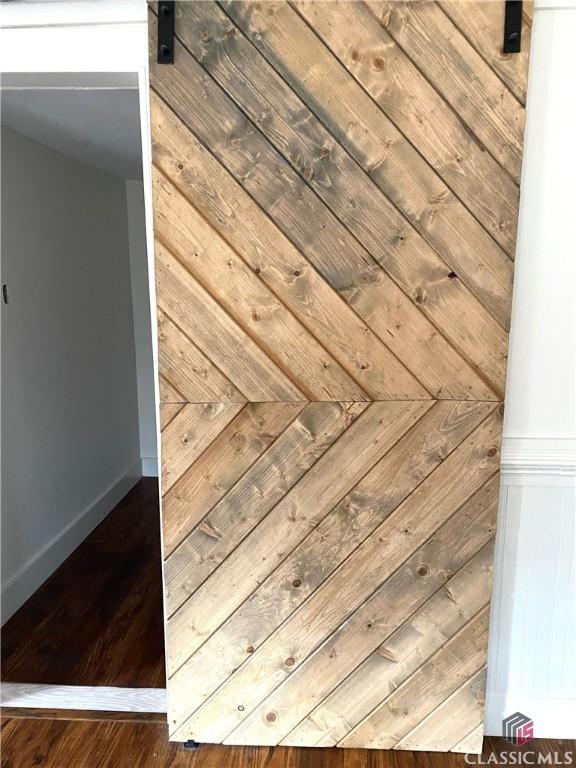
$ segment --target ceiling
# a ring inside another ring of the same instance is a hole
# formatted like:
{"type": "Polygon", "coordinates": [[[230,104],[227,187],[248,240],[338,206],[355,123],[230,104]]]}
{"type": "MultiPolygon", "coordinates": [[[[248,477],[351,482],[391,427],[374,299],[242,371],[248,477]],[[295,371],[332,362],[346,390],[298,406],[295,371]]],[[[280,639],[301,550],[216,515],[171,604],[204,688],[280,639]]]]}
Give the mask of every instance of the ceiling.
{"type": "Polygon", "coordinates": [[[142,179],[142,165],[139,102],[136,76],[129,73],[111,74],[88,73],[84,75],[22,75],[2,76],[1,117],[3,124],[74,159],[81,161],[118,176],[129,179],[142,179]]]}

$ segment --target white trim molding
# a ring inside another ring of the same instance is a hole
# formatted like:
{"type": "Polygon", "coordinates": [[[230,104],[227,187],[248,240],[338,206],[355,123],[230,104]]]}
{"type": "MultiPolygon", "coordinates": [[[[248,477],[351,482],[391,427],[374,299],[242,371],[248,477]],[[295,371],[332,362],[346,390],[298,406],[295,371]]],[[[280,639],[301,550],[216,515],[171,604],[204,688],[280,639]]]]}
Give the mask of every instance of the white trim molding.
{"type": "Polygon", "coordinates": [[[558,475],[566,477],[576,477],[576,438],[535,438],[523,437],[519,438],[509,437],[503,440],[501,465],[503,473],[528,475],[532,474],[543,475],[558,475]]]}
{"type": "Polygon", "coordinates": [[[166,713],[166,690],[162,688],[126,688],[102,686],[78,686],[2,683],[0,687],[0,702],[2,707],[45,709],[58,709],[121,712],[166,713]]]}

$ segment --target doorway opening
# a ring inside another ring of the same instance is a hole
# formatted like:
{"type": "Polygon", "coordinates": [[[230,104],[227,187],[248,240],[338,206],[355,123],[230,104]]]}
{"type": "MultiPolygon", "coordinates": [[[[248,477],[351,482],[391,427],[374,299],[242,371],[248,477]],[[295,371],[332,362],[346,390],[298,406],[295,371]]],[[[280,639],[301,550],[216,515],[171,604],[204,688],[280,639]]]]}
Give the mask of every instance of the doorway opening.
{"type": "MultiPolygon", "coordinates": [[[[2,672],[5,705],[35,706],[26,686],[69,686],[165,689],[156,406],[150,275],[145,213],[138,76],[134,73],[29,74],[4,74],[1,85],[2,277],[2,672]]],[[[71,690],[58,705],[69,709],[79,705],[71,690]]]]}

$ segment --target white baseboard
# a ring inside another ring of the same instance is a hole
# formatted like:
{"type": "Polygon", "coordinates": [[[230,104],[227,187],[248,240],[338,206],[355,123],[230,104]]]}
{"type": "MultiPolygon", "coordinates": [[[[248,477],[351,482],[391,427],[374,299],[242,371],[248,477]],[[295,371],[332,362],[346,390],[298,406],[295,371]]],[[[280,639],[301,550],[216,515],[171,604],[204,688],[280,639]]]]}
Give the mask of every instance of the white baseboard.
{"type": "Polygon", "coordinates": [[[538,738],[559,739],[574,738],[576,718],[576,699],[515,697],[504,695],[489,694],[486,701],[485,736],[502,736],[502,719],[517,712],[523,713],[534,721],[534,736],[538,738]]]}
{"type": "Polygon", "coordinates": [[[158,457],[141,457],[141,475],[144,477],[158,477],[159,473],[158,468],[158,457]]]}
{"type": "Polygon", "coordinates": [[[44,709],[65,709],[99,711],[127,712],[166,713],[166,690],[162,688],[123,688],[103,686],[65,686],[11,683],[2,683],[0,687],[0,702],[3,707],[10,707],[44,709]]]}
{"type": "Polygon", "coordinates": [[[576,476],[576,438],[551,438],[507,437],[503,439],[501,468],[504,473],[528,475],[532,474],[558,476],[576,476]]]}
{"type": "Polygon", "coordinates": [[[3,625],[16,611],[40,586],[109,513],[142,476],[140,459],[138,460],[116,479],[98,498],[82,511],[61,531],[30,559],[2,585],[1,596],[1,620],[3,625]]]}

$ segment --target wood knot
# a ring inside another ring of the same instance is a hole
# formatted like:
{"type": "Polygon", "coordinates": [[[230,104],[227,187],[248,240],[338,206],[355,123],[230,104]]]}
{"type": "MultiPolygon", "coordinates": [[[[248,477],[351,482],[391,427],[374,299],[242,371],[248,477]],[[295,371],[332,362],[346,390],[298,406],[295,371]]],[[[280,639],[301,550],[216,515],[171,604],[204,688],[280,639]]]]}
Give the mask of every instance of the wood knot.
{"type": "Polygon", "coordinates": [[[415,302],[420,305],[424,304],[426,300],[426,294],[425,290],[421,287],[418,287],[415,293],[415,302]]]}
{"type": "Polygon", "coordinates": [[[271,723],[276,721],[277,717],[276,713],[272,712],[268,712],[265,717],[266,721],[270,723],[271,723]]]}
{"type": "Polygon", "coordinates": [[[457,279],[458,275],[453,271],[450,271],[447,276],[449,279],[454,280],[452,279],[457,279]]]}
{"type": "Polygon", "coordinates": [[[297,277],[301,276],[302,272],[300,271],[302,270],[297,269],[293,270],[293,276],[297,277]]]}
{"type": "Polygon", "coordinates": [[[243,712],[245,708],[244,707],[243,705],[238,705],[237,709],[239,710],[237,711],[243,712]]]}
{"type": "Polygon", "coordinates": [[[207,43],[211,41],[212,40],[212,36],[209,32],[205,31],[201,33],[201,38],[203,42],[207,43]]]}
{"type": "Polygon", "coordinates": [[[385,66],[385,64],[384,60],[380,57],[377,57],[373,59],[373,64],[374,68],[378,71],[380,71],[384,70],[385,66]]]}
{"type": "Polygon", "coordinates": [[[254,653],[255,649],[253,645],[249,645],[246,649],[246,651],[249,655],[250,654],[254,653]]]}
{"type": "Polygon", "coordinates": [[[421,564],[417,569],[417,574],[422,577],[425,577],[429,575],[430,570],[428,566],[424,564],[421,564]]]}
{"type": "Polygon", "coordinates": [[[295,664],[295,660],[294,657],[289,656],[285,661],[285,666],[290,667],[291,667],[295,664]]]}
{"type": "Polygon", "coordinates": [[[360,59],[360,55],[358,50],[357,49],[353,49],[350,54],[352,62],[358,62],[360,59]]]}
{"type": "Polygon", "coordinates": [[[292,585],[294,588],[298,588],[300,587],[302,583],[300,579],[299,580],[298,578],[293,580],[292,585]]]}
{"type": "Polygon", "coordinates": [[[498,455],[498,450],[496,447],[492,446],[487,451],[487,453],[488,457],[492,458],[498,455]]]}

